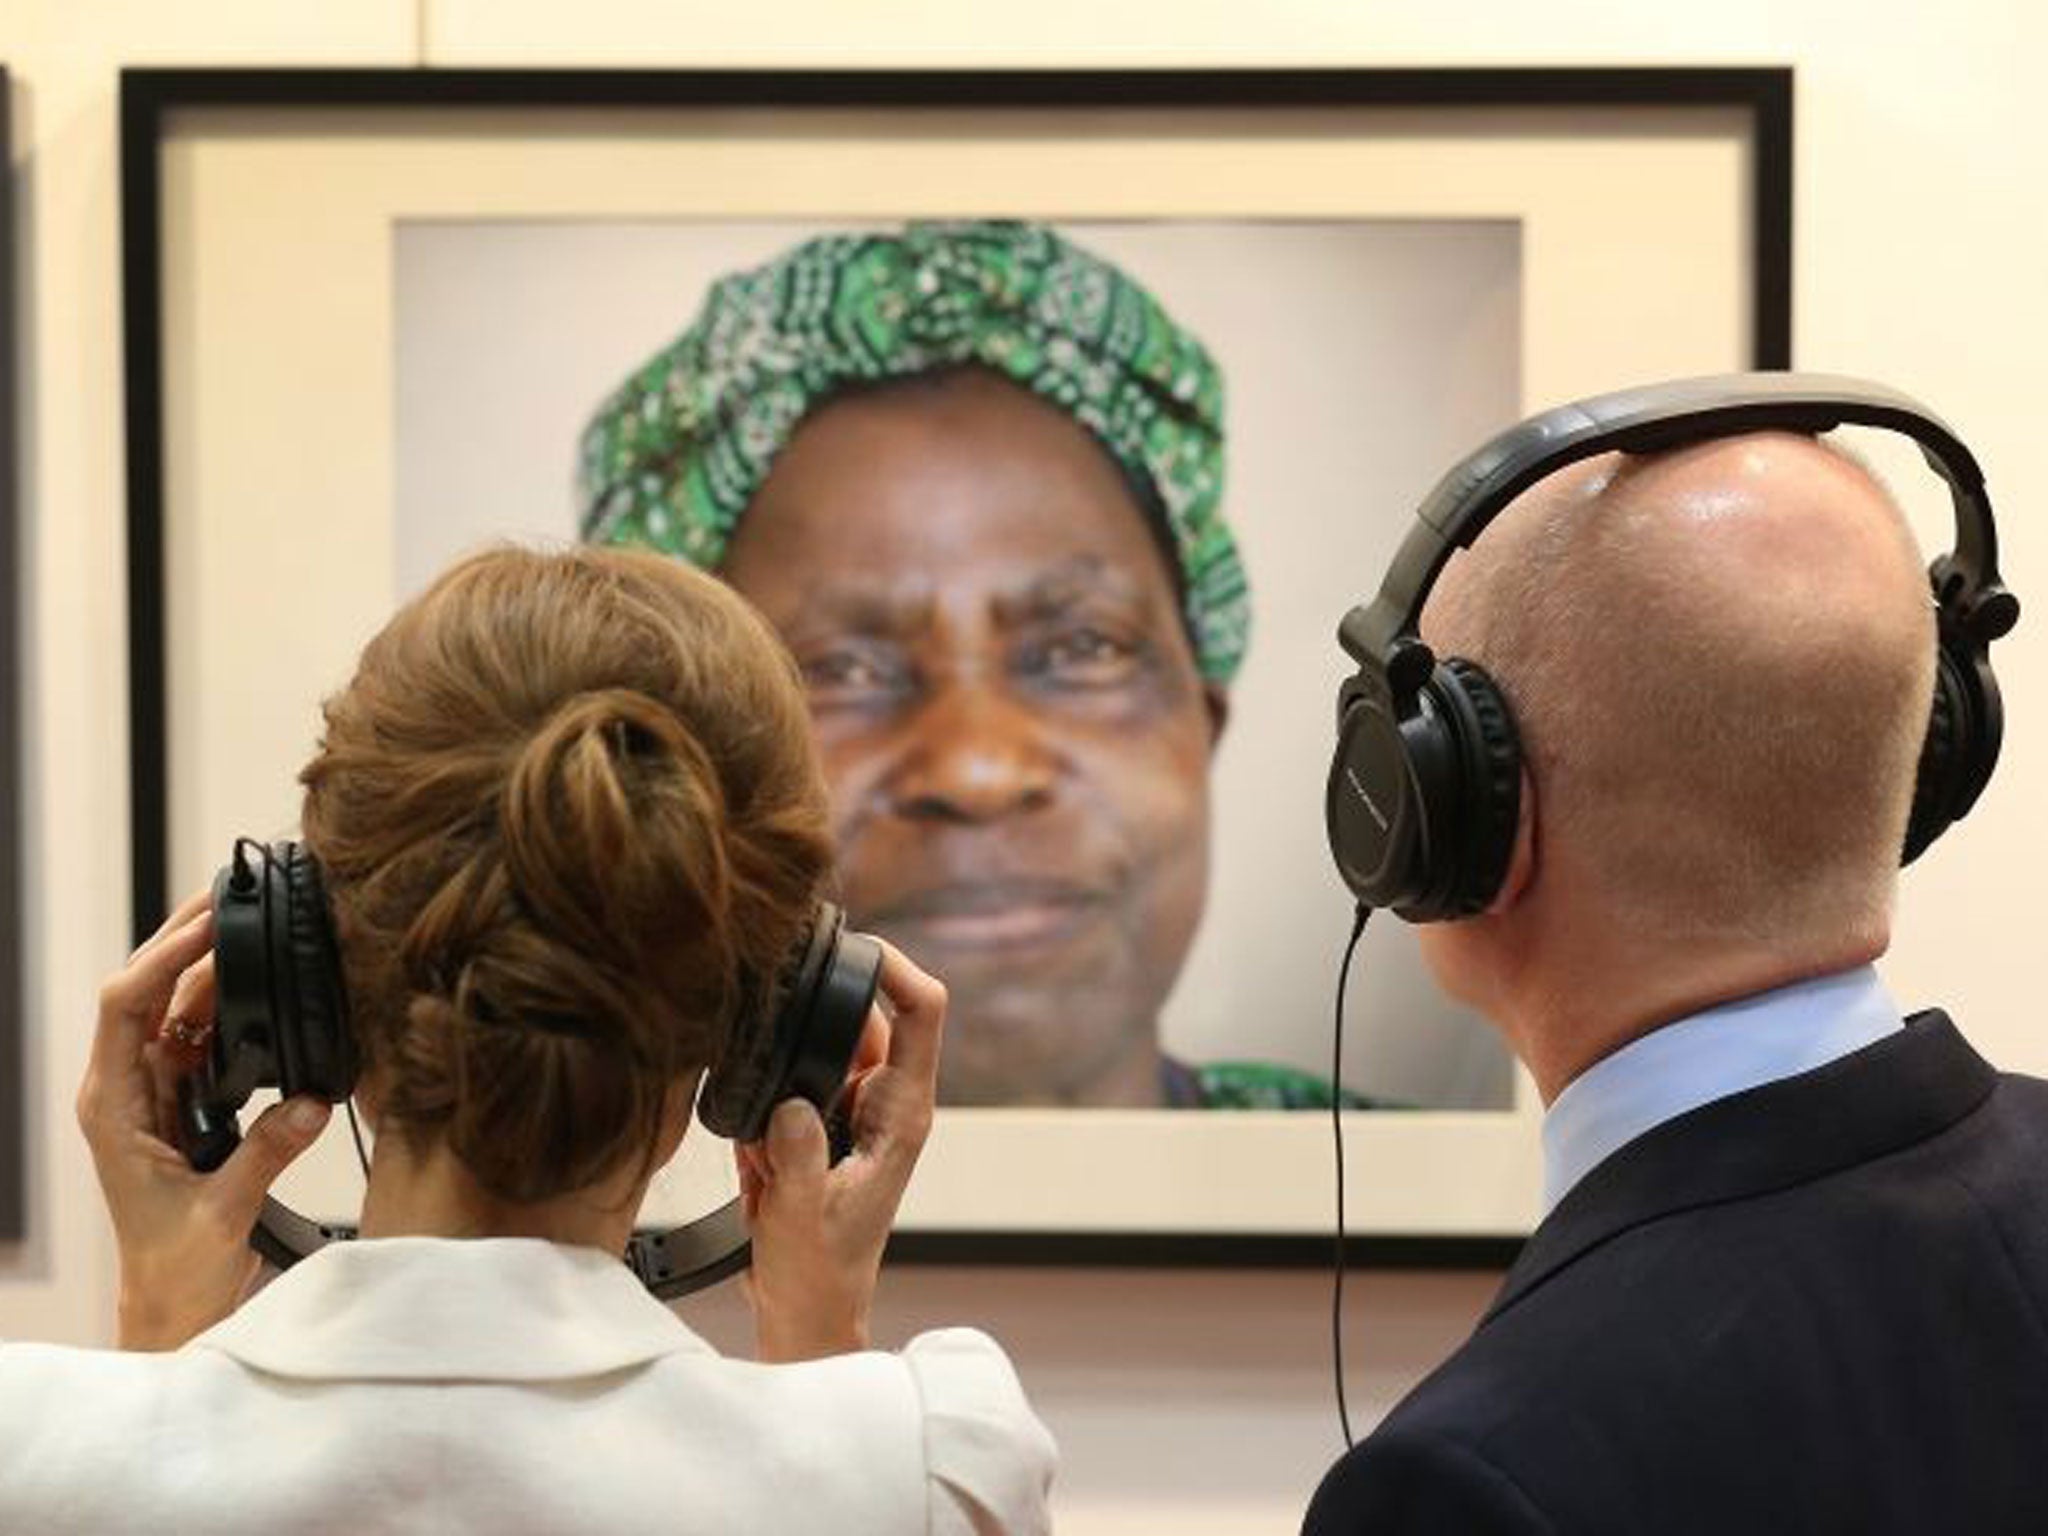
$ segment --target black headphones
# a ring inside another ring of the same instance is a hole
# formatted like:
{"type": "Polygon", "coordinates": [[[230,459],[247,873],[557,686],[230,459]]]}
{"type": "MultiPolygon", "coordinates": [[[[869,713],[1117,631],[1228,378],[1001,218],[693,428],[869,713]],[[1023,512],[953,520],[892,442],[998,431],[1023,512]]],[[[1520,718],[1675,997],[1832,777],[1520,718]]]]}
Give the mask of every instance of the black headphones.
{"type": "MultiPolygon", "coordinates": [[[[232,858],[214,880],[216,1019],[206,1060],[178,1084],[181,1149],[194,1168],[210,1172],[226,1159],[240,1139],[236,1113],[260,1086],[342,1103],[353,1091],[360,1065],[320,865],[304,846],[287,840],[270,846],[238,838],[232,858]]],[[[782,1099],[803,1097],[829,1117],[840,1093],[877,989],[882,950],[872,938],[846,930],[841,910],[825,902],[776,980],[765,1027],[737,1032],[727,1057],[704,1079],[696,1116],[710,1131],[737,1141],[757,1140],[782,1099]]],[[[654,1294],[666,1298],[696,1291],[747,1266],[751,1249],[737,1199],[682,1227],[634,1234],[625,1259],[654,1294]]],[[[356,1237],[355,1227],[316,1223],[268,1198],[250,1245],[282,1269],[332,1240],[356,1237]]]]}
{"type": "Polygon", "coordinates": [[[1987,648],[2018,622],[2019,601],[2000,584],[1992,512],[1977,461],[1947,425],[1911,398],[1874,383],[1819,374],[1751,373],[1699,378],[1612,393],[1544,412],[1494,438],[1451,470],[1425,500],[1373,602],[1350,610],[1339,627],[1339,642],[1360,668],[1340,688],[1338,739],[1326,793],[1327,832],[1340,874],[1362,904],[1422,923],[1481,912],[1501,887],[1512,853],[1519,814],[1521,749],[1511,709],[1494,682],[1470,660],[1437,657],[1418,637],[1419,618],[1430,590],[1453,550],[1469,546],[1516,495],[1565,465],[1604,452],[1653,453],[1703,440],[1767,430],[1818,434],[1846,424],[1885,428],[1909,436],[1951,490],[1956,526],[1955,549],[1931,562],[1930,581],[1938,612],[1938,654],[1932,709],[1901,859],[1908,864],[1975,803],[1998,760],[2003,711],[1987,648]]]}

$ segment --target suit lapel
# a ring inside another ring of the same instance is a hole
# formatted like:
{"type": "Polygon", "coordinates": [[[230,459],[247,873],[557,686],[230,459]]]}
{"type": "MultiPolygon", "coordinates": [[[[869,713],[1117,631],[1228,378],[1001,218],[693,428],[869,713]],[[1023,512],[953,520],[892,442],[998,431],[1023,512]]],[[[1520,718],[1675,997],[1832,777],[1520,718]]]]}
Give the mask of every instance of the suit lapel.
{"type": "Polygon", "coordinates": [[[1624,1231],[1666,1215],[1787,1188],[1902,1148],[1942,1131],[1978,1107],[1995,1086],[1996,1074],[1939,1011],[1908,1018],[1904,1030],[1820,1068],[1717,1100],[1654,1129],[1616,1152],[1585,1177],[1530,1236],[1481,1327],[1587,1251],[1624,1231]]]}

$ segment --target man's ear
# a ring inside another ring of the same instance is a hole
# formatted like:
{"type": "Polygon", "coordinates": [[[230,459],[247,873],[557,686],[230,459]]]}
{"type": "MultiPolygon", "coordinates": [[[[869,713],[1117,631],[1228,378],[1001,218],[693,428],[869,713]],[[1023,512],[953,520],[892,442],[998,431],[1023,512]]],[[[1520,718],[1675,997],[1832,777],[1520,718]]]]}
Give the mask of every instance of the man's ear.
{"type": "Polygon", "coordinates": [[[1527,892],[1535,877],[1538,851],[1537,828],[1538,808],[1535,787],[1525,762],[1520,771],[1517,823],[1513,851],[1499,891],[1485,909],[1489,915],[1504,912],[1518,903],[1527,892]]]}
{"type": "Polygon", "coordinates": [[[1229,716],[1229,697],[1225,685],[1214,681],[1204,681],[1203,686],[1203,700],[1209,723],[1209,745],[1212,755],[1218,746],[1229,716]]]}

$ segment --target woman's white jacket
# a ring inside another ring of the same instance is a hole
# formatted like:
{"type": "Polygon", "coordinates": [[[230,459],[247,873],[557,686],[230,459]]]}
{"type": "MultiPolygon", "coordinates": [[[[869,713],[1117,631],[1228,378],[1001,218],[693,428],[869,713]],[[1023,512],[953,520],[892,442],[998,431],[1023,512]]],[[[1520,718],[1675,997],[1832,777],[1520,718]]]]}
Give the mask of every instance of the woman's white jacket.
{"type": "Polygon", "coordinates": [[[724,1358],[645,1291],[622,1263],[595,1250],[524,1239],[393,1238],[333,1245],[276,1279],[227,1320],[174,1353],[150,1355],[18,1343],[0,1348],[0,1532],[231,1536],[311,1532],[746,1536],[750,1533],[1040,1533],[1056,1452],[999,1347],[967,1328],[923,1334],[900,1353],[869,1352],[777,1367],[724,1358]]]}

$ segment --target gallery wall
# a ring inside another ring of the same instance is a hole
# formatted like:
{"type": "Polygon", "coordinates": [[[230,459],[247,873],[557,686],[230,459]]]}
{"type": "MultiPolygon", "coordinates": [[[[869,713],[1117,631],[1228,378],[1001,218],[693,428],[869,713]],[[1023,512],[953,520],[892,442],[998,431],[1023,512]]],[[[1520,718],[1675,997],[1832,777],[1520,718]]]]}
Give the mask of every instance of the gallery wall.
{"type": "MultiPolygon", "coordinates": [[[[0,55],[11,71],[21,293],[5,323],[22,365],[23,608],[31,1241],[0,1251],[0,1335],[104,1340],[112,1305],[112,1255],[70,1111],[98,981],[125,951],[128,921],[116,73],[123,64],[1125,66],[1791,63],[1797,72],[1795,357],[1804,366],[1873,374],[1920,393],[1959,426],[1987,466],[2003,522],[2006,567],[2021,595],[2048,605],[2048,445],[2035,420],[2048,312],[2039,274],[2048,270],[2048,123],[2035,76],[2048,16],[2018,0],[1967,0],[1939,9],[1884,0],[1849,5],[1750,0],[1687,8],[1578,0],[1531,8],[1508,0],[1265,1],[1043,0],[1029,7],[783,0],[747,7],[658,0],[348,0],[286,8],[251,0],[16,0],[0,14],[0,55]]],[[[1311,1274],[935,1270],[892,1274],[882,1326],[898,1334],[929,1321],[976,1320],[1006,1338],[1067,1450],[1059,1508],[1066,1532],[1288,1531],[1336,1439],[1327,1378],[1327,1278],[1311,1274]]],[[[2048,607],[1998,657],[2012,715],[1999,778],[1981,812],[1909,875],[1888,980],[1908,1002],[1944,1001],[1993,1059],[2048,1073],[2033,954],[2048,815],[2032,786],[2048,781],[2048,607]]],[[[1351,1288],[1353,1415],[1373,1418],[1468,1328],[1491,1290],[1490,1276],[1369,1274],[1351,1288]]],[[[744,1342],[737,1296],[721,1294],[690,1314],[721,1343],[744,1342]]]]}

